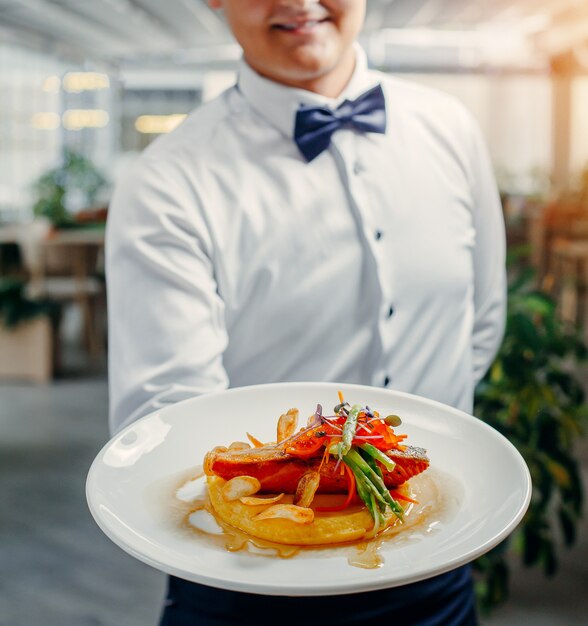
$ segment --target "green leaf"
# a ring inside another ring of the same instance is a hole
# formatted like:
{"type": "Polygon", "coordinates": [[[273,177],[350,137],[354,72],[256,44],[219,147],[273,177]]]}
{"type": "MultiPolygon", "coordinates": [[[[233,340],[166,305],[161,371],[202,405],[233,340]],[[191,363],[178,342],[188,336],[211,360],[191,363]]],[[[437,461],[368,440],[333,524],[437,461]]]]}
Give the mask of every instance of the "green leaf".
{"type": "Polygon", "coordinates": [[[547,468],[549,472],[559,486],[565,489],[570,487],[571,483],[571,478],[570,474],[567,470],[563,465],[552,460],[548,460],[547,463],[547,468]]]}
{"type": "Polygon", "coordinates": [[[544,573],[549,577],[553,576],[556,572],[558,567],[558,563],[553,542],[544,539],[541,543],[540,550],[540,559],[543,566],[544,573]]]}
{"type": "Polygon", "coordinates": [[[524,564],[528,566],[533,565],[538,561],[541,547],[541,537],[535,528],[529,524],[524,530],[523,559],[524,564]]]}
{"type": "Polygon", "coordinates": [[[558,510],[558,514],[565,545],[569,547],[575,543],[577,536],[576,526],[577,520],[575,516],[564,506],[560,506],[558,510]]]}

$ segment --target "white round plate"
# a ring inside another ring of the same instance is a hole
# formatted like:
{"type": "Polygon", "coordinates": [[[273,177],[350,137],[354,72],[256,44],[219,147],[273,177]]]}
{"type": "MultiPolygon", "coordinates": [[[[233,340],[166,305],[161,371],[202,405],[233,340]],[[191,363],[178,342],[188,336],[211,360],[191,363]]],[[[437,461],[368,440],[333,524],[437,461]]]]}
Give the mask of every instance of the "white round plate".
{"type": "Polygon", "coordinates": [[[358,385],[325,383],[285,383],[239,388],[187,400],[147,416],[125,428],[104,447],[93,462],[87,478],[86,493],[89,507],[98,525],[111,540],[134,557],[166,573],[213,587],[269,595],[331,595],[374,590],[406,584],[436,575],[476,559],[513,532],[528,507],[531,491],[530,474],[520,454],[502,435],[478,419],[444,405],[412,395],[358,385]],[[246,431],[265,441],[274,439],[277,417],[291,407],[299,408],[302,416],[311,415],[319,402],[328,410],[337,403],[337,390],[342,390],[348,402],[366,404],[384,415],[394,413],[403,417],[402,432],[409,434],[408,443],[427,449],[432,469],[451,475],[461,483],[460,500],[452,518],[416,541],[385,541],[380,548],[384,564],[375,570],[349,566],[347,549],[333,549],[325,553],[311,551],[286,559],[225,550],[185,532],[175,532],[166,519],[166,498],[155,498],[156,487],[200,465],[207,450],[244,438],[246,431]]]}

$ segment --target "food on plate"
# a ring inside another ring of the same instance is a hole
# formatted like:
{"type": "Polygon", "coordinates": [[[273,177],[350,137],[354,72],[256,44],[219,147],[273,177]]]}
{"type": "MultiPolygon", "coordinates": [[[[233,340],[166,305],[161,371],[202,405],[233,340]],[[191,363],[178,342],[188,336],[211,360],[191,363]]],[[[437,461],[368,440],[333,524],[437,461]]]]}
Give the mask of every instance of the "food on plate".
{"type": "Polygon", "coordinates": [[[207,453],[204,464],[211,505],[220,521],[255,537],[277,543],[296,545],[316,545],[341,543],[373,537],[390,526],[403,523],[405,511],[403,505],[416,503],[407,493],[406,482],[428,468],[429,460],[424,449],[405,445],[406,435],[396,433],[394,429],[402,423],[397,415],[382,416],[368,406],[347,404],[340,392],[339,403],[330,415],[324,415],[320,403],[304,428],[298,430],[298,409],[291,409],[278,419],[276,442],[264,444],[251,434],[247,434],[250,443],[236,442],[227,447],[218,447],[207,453]]]}

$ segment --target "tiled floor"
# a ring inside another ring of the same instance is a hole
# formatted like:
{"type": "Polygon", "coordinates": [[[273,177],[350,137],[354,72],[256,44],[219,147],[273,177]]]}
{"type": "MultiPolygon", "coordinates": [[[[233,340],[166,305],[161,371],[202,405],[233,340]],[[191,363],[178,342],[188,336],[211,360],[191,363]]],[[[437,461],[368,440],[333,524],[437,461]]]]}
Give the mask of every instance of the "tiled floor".
{"type": "Polygon", "coordinates": [[[0,513],[0,626],[148,626],[156,624],[163,591],[164,576],[126,555],[104,536],[92,519],[85,503],[84,486],[87,471],[92,460],[106,440],[107,387],[103,375],[99,377],[60,381],[50,387],[0,386],[0,491],[2,498],[0,513]]]}
{"type": "MultiPolygon", "coordinates": [[[[95,525],[86,507],[84,492],[85,475],[92,460],[106,440],[107,388],[103,372],[89,376],[63,379],[48,387],[17,385],[0,386],[0,543],[0,626],[148,626],[156,624],[163,593],[164,576],[128,556],[112,544],[95,525]]],[[[489,626],[579,626],[588,624],[588,522],[584,522],[578,546],[564,555],[561,572],[554,580],[547,581],[537,572],[515,568],[512,586],[512,600],[489,620],[483,620],[489,626]]],[[[588,445],[583,445],[584,468],[588,468],[588,445]]]]}

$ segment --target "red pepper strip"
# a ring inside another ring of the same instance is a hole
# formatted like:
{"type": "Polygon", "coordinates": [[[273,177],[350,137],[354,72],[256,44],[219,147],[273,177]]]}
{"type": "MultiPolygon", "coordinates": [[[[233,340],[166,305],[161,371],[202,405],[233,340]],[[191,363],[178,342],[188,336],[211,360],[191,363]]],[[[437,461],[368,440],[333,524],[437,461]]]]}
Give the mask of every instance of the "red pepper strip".
{"type": "Polygon", "coordinates": [[[330,442],[325,443],[325,448],[322,457],[321,462],[319,466],[318,470],[319,474],[324,464],[327,459],[329,454],[329,450],[330,442]]]}
{"type": "Polygon", "coordinates": [[[391,496],[395,499],[409,502],[414,504],[418,504],[418,501],[417,501],[394,490],[390,490],[390,492],[391,496]]]}
{"type": "Polygon", "coordinates": [[[344,463],[342,464],[346,471],[348,480],[348,492],[346,500],[342,504],[337,506],[327,507],[316,507],[314,511],[321,512],[334,512],[341,511],[345,509],[349,506],[355,495],[356,488],[355,481],[355,477],[353,473],[349,467],[344,463]]]}

